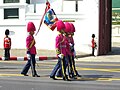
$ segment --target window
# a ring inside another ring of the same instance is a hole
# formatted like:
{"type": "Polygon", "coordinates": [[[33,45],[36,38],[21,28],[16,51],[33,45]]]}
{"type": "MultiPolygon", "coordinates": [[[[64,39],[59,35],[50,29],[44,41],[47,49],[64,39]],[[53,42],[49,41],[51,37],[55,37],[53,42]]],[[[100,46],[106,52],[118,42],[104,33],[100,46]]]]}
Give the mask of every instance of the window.
{"type": "Polygon", "coordinates": [[[4,3],[19,3],[19,0],[4,0],[4,3]]]}
{"type": "Polygon", "coordinates": [[[26,3],[29,4],[30,4],[30,0],[26,0],[26,3]]]}
{"type": "Polygon", "coordinates": [[[19,9],[17,8],[10,8],[8,9],[4,9],[4,19],[18,19],[19,17],[19,9]]]}

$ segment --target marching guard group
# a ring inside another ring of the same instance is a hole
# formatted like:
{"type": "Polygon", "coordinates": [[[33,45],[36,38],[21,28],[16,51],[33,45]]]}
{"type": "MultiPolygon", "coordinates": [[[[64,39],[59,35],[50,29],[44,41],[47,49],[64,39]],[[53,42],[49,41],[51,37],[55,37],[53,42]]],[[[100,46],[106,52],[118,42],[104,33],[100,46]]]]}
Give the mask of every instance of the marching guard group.
{"type": "MultiPolygon", "coordinates": [[[[57,30],[59,33],[56,37],[55,39],[56,43],[55,41],[56,54],[58,58],[58,61],[51,73],[50,75],[50,79],[51,78],[55,80],[58,79],[55,77],[61,77],[64,79],[62,80],[70,81],[70,78],[74,78],[74,79],[78,77],[81,77],[81,75],[79,75],[77,71],[75,66],[75,62],[74,58],[76,57],[76,53],[74,47],[75,44],[74,43],[73,34],[74,36],[75,29],[74,25],[72,23],[66,22],[65,23],[61,20],[58,20],[56,23],[57,30]]],[[[33,34],[34,36],[34,31],[36,30],[35,26],[33,22],[28,22],[27,29],[27,31],[29,34],[26,39],[27,56],[28,60],[21,73],[22,75],[27,76],[29,75],[27,73],[30,67],[31,67],[32,72],[32,76],[35,77],[40,77],[37,73],[35,69],[36,59],[35,61],[36,50],[35,43],[36,43],[33,34]]]]}
{"type": "MultiPolygon", "coordinates": [[[[58,59],[58,61],[51,73],[50,75],[50,79],[51,78],[55,80],[58,79],[55,77],[61,77],[64,79],[62,80],[70,81],[70,78],[72,78],[76,79],[77,77],[81,77],[81,75],[79,75],[77,71],[75,66],[75,62],[74,58],[76,57],[76,53],[74,47],[75,43],[74,42],[73,36],[75,31],[75,28],[73,24],[68,22],[65,22],[65,24],[62,20],[58,20],[58,18],[57,18],[55,13],[53,9],[50,9],[50,4],[47,0],[46,4],[46,8],[45,10],[46,16],[45,14],[43,15],[44,18],[44,16],[45,15],[45,18],[44,22],[46,22],[48,27],[52,30],[56,28],[59,33],[56,37],[55,42],[56,40],[55,45],[56,52],[58,59]],[[47,13],[46,11],[47,9],[47,13]],[[55,19],[54,17],[55,15],[55,19]],[[68,70],[68,74],[67,72],[68,70]]],[[[32,76],[35,77],[40,77],[37,73],[35,69],[36,60],[35,59],[36,51],[35,42],[36,44],[34,37],[34,31],[36,30],[35,26],[33,22],[28,22],[27,29],[27,31],[29,34],[26,39],[27,56],[28,60],[28,61],[24,67],[21,73],[22,74],[25,76],[28,76],[27,73],[30,67],[31,67],[32,72],[32,76]]],[[[41,27],[41,22],[40,25],[41,27]]],[[[39,31],[40,27],[38,30],[39,31]]],[[[42,21],[43,19],[42,17],[42,21]]]]}
{"type": "MultiPolygon", "coordinates": [[[[51,30],[57,28],[58,34],[55,39],[55,44],[56,54],[58,58],[58,62],[57,63],[53,69],[50,75],[50,78],[57,80],[57,77],[62,77],[62,79],[66,81],[70,81],[72,79],[77,79],[77,77],[81,77],[76,69],[75,62],[76,54],[74,46],[75,46],[74,40],[73,38],[75,30],[75,27],[73,23],[69,22],[63,22],[62,20],[58,20],[55,13],[53,9],[50,9],[50,4],[47,0],[45,12],[43,16],[45,15],[45,21],[51,30]],[[55,15],[55,19],[54,17],[55,15]]],[[[28,76],[28,71],[30,68],[31,66],[32,76],[35,77],[40,77],[37,73],[36,69],[35,68],[36,64],[36,60],[35,57],[37,53],[36,51],[36,47],[35,46],[36,42],[34,38],[34,34],[36,30],[36,28],[33,22],[28,22],[27,27],[28,36],[26,38],[26,46],[27,52],[26,50],[27,58],[28,60],[26,64],[21,72],[22,75],[27,76],[28,76]]],[[[8,38],[9,32],[8,28],[5,32],[4,45],[4,49],[5,51],[4,56],[6,60],[10,59],[11,40],[11,39],[9,36],[8,38]]],[[[40,27],[41,25],[43,23],[40,23],[40,27]]],[[[93,47],[93,51],[94,53],[94,49],[93,47]]],[[[38,31],[40,29],[39,27],[38,31]]],[[[43,18],[41,19],[43,20],[43,18]]]]}
{"type": "Polygon", "coordinates": [[[56,24],[57,28],[57,30],[59,33],[56,38],[55,46],[58,59],[58,61],[56,65],[52,71],[50,75],[50,79],[51,78],[55,80],[57,79],[56,76],[58,77],[62,77],[64,81],[65,80],[69,81],[71,79],[69,78],[74,78],[74,79],[78,77],[81,77],[81,75],[79,75],[77,71],[75,66],[75,62],[74,58],[76,57],[76,53],[74,47],[75,44],[74,43],[73,34],[74,36],[75,29],[74,25],[71,23],[65,22],[65,24],[62,20],[58,20],[56,24]],[[68,74],[67,72],[68,70],[68,74]]]}

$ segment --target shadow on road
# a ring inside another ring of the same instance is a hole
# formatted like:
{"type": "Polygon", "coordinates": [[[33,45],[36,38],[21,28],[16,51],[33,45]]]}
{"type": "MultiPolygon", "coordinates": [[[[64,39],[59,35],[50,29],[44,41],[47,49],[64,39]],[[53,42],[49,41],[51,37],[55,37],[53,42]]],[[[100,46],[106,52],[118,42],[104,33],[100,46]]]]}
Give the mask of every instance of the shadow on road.
{"type": "Polygon", "coordinates": [[[103,80],[108,80],[108,79],[113,77],[113,75],[81,75],[83,76],[76,79],[70,80],[73,81],[90,81],[103,80]]]}

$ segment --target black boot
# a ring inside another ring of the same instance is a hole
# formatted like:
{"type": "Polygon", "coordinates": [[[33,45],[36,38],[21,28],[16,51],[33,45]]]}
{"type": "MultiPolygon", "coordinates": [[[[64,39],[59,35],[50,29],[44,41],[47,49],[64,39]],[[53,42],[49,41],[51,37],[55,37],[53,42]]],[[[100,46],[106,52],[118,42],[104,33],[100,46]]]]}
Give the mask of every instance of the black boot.
{"type": "Polygon", "coordinates": [[[32,76],[34,77],[40,77],[40,76],[36,74],[34,75],[32,76]]]}

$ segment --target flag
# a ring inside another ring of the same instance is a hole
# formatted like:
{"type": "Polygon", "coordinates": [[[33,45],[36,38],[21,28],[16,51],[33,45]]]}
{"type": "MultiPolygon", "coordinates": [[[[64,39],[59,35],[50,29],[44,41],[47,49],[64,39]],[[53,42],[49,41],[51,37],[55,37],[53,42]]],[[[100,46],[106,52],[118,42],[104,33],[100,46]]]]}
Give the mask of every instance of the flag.
{"type": "Polygon", "coordinates": [[[44,18],[44,22],[53,32],[56,27],[56,23],[58,19],[53,9],[49,9],[46,13],[44,18]]]}

